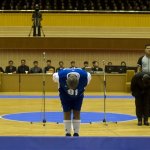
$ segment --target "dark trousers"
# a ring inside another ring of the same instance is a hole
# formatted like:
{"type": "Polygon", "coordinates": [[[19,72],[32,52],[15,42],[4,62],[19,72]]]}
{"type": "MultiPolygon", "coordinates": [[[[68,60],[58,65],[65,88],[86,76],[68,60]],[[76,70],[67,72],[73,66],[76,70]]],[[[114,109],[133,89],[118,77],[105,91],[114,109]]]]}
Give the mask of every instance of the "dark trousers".
{"type": "Polygon", "coordinates": [[[33,26],[33,36],[41,36],[41,26],[40,25],[38,26],[33,26]]]}
{"type": "Polygon", "coordinates": [[[137,96],[135,96],[135,101],[136,111],[136,115],[138,119],[142,119],[143,118],[148,119],[149,113],[149,100],[150,94],[146,94],[145,92],[145,94],[137,96]]]}

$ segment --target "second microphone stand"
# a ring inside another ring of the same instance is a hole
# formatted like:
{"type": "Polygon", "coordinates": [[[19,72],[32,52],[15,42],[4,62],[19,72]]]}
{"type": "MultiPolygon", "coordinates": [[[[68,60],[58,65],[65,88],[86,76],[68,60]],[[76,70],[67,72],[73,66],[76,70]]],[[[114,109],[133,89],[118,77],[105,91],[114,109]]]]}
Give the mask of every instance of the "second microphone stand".
{"type": "Polygon", "coordinates": [[[104,94],[103,92],[104,96],[103,94],[104,102],[104,116],[103,121],[106,125],[107,124],[106,115],[106,79],[105,66],[105,62],[103,59],[103,90],[104,94]]]}
{"type": "MultiPolygon", "coordinates": [[[[104,102],[104,114],[103,123],[105,123],[105,125],[109,125],[106,123],[108,122],[107,119],[106,106],[106,97],[107,99],[106,93],[107,89],[106,88],[106,79],[105,66],[105,62],[103,59],[103,88],[104,96],[103,94],[104,102]]],[[[117,124],[117,122],[112,122],[115,123],[117,124]]]]}
{"type": "Polygon", "coordinates": [[[43,77],[43,83],[42,81],[43,85],[42,93],[43,107],[43,118],[42,123],[43,121],[43,126],[45,126],[46,122],[46,105],[45,92],[45,71],[44,67],[45,59],[45,52],[43,52],[43,74],[42,79],[43,77]]]}

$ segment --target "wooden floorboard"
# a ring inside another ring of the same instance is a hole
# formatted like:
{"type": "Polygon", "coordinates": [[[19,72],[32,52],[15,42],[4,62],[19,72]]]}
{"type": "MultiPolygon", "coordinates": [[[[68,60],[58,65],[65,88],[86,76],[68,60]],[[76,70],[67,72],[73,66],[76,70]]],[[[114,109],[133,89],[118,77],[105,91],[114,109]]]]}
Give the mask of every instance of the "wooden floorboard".
{"type": "MultiPolygon", "coordinates": [[[[116,124],[114,123],[108,123],[108,127],[104,123],[82,124],[81,123],[80,134],[82,136],[150,136],[150,127],[144,126],[139,127],[135,124],[137,124],[137,120],[132,120],[134,121],[122,122],[116,124]]],[[[58,136],[64,136],[64,131],[63,124],[49,123],[48,122],[44,128],[42,124],[43,123],[35,123],[31,124],[26,122],[20,122],[1,119],[0,120],[0,135],[3,136],[58,136]]],[[[0,115],[15,113],[24,112],[30,112],[41,111],[42,104],[42,100],[40,99],[0,99],[0,115]]],[[[128,114],[135,115],[135,108],[134,99],[107,99],[106,103],[107,107],[106,108],[107,112],[110,112],[128,114]]],[[[85,99],[83,104],[82,111],[97,112],[103,112],[103,99],[85,99]]],[[[46,111],[62,111],[61,105],[59,99],[47,99],[46,102],[46,111]]],[[[1,93],[1,95],[41,95],[41,93],[1,93]]],[[[108,95],[129,95],[129,93],[108,93],[108,95]]],[[[104,93],[86,93],[86,95],[101,95],[104,93]]],[[[56,95],[59,93],[46,93],[46,95],[56,95]]]]}

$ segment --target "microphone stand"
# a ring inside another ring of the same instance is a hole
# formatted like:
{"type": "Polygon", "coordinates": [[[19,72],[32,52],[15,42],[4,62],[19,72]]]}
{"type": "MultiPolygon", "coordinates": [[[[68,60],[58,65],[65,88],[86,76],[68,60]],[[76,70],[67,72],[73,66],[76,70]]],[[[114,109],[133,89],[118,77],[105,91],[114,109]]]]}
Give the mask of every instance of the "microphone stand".
{"type": "Polygon", "coordinates": [[[106,79],[105,66],[105,60],[103,60],[103,85],[104,99],[104,116],[103,121],[107,126],[106,113],[106,79]]]}
{"type": "MultiPolygon", "coordinates": [[[[101,61],[103,62],[103,101],[104,105],[102,106],[104,106],[103,110],[104,114],[103,118],[104,117],[102,121],[107,127],[108,123],[107,125],[107,119],[106,106],[106,97],[107,99],[106,92],[107,91],[106,84],[106,79],[105,66],[105,60],[101,61]]],[[[113,122],[111,123],[116,123],[117,125],[117,122],[113,122]]],[[[92,124],[92,122],[89,123],[92,124]]],[[[100,120],[100,122],[101,122],[101,121],[100,120]]]]}
{"type": "MultiPolygon", "coordinates": [[[[106,108],[106,97],[107,99],[106,92],[107,91],[106,84],[106,79],[105,66],[105,60],[103,60],[103,85],[104,99],[104,113],[103,124],[104,122],[107,127],[108,123],[107,125],[107,120],[106,117],[107,119],[106,115],[107,117],[106,108]]],[[[112,122],[115,123],[117,124],[117,120],[116,122],[112,122]]]]}
{"type": "MultiPolygon", "coordinates": [[[[45,70],[43,70],[42,79],[42,107],[44,108],[41,109],[42,117],[41,116],[42,120],[43,126],[45,126],[47,121],[46,120],[46,104],[45,91],[45,70]]],[[[45,56],[45,52],[43,52],[43,57],[42,68],[44,69],[45,56]]],[[[33,124],[32,120],[30,123],[33,124]]]]}
{"type": "MultiPolygon", "coordinates": [[[[43,90],[42,95],[43,93],[42,97],[43,101],[43,118],[42,123],[43,121],[43,126],[45,126],[46,122],[46,115],[45,111],[46,113],[45,105],[46,107],[45,94],[45,70],[43,70],[43,76],[42,75],[43,81],[43,90]]],[[[43,69],[44,69],[45,56],[45,52],[43,52],[43,69]]]]}

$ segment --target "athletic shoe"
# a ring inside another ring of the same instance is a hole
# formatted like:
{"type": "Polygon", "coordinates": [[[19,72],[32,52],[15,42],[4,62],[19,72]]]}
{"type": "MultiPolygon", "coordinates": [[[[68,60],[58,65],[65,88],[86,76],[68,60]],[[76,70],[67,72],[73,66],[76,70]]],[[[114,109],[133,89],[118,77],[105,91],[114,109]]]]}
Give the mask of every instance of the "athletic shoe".
{"type": "Polygon", "coordinates": [[[66,136],[71,136],[71,134],[70,133],[66,133],[66,136]]]}
{"type": "Polygon", "coordinates": [[[73,136],[79,136],[79,134],[78,133],[74,133],[73,136]]]}

